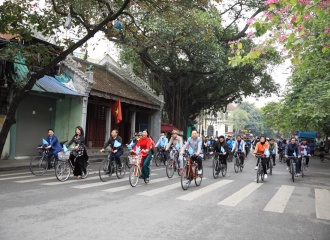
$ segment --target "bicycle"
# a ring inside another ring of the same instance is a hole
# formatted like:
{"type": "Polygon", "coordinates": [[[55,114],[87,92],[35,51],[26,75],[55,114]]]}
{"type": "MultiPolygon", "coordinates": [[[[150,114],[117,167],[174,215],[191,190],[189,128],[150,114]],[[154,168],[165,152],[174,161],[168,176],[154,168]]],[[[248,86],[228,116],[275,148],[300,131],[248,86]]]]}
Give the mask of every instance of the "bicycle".
{"type": "Polygon", "coordinates": [[[258,184],[260,180],[263,181],[264,181],[264,171],[262,165],[262,158],[266,157],[262,155],[257,155],[257,154],[255,155],[258,160],[257,171],[257,178],[256,180],[258,184]]]}
{"type": "MultiPolygon", "coordinates": [[[[139,179],[142,174],[142,170],[141,166],[142,156],[141,154],[130,154],[128,157],[132,166],[130,169],[129,178],[129,182],[132,187],[134,187],[138,185],[139,179]]],[[[144,182],[147,183],[150,181],[144,178],[144,182]]]]}
{"type": "Polygon", "coordinates": [[[243,170],[243,166],[241,162],[240,158],[239,158],[242,153],[242,151],[238,150],[236,154],[235,158],[234,169],[236,174],[239,170],[241,171],[243,170]]]}
{"type": "Polygon", "coordinates": [[[174,155],[173,159],[169,159],[169,161],[167,161],[166,169],[166,173],[168,178],[172,178],[175,172],[177,171],[179,176],[181,176],[180,173],[179,155],[179,151],[176,149],[174,149],[170,150],[174,152],[173,157],[174,155]]]}
{"type": "MultiPolygon", "coordinates": [[[[187,190],[189,187],[192,180],[194,180],[196,186],[200,186],[202,182],[203,174],[198,175],[198,164],[194,161],[191,159],[191,155],[187,160],[187,162],[184,167],[181,177],[181,185],[183,189],[183,190],[187,190]]],[[[203,172],[203,169],[202,170],[203,172]]]]}
{"type": "Polygon", "coordinates": [[[269,161],[269,174],[272,175],[273,162],[272,159],[273,161],[272,155],[275,155],[276,158],[276,155],[274,154],[270,154],[270,156],[267,161],[269,161]]]}
{"type": "Polygon", "coordinates": [[[280,148],[278,149],[279,153],[279,161],[282,162],[282,160],[284,164],[285,163],[284,158],[284,149],[282,148],[280,148]]]}
{"type": "Polygon", "coordinates": [[[306,157],[309,157],[307,155],[303,155],[302,157],[301,166],[301,174],[303,178],[305,174],[303,173],[306,171],[307,171],[306,161],[306,157]]]}
{"type": "Polygon", "coordinates": [[[99,176],[101,181],[106,182],[110,179],[113,173],[116,172],[116,175],[118,179],[120,179],[124,177],[126,173],[126,165],[121,162],[119,163],[121,164],[116,163],[114,154],[111,159],[111,156],[112,150],[108,151],[103,151],[109,153],[107,157],[101,163],[99,167],[99,176]]]}
{"type": "Polygon", "coordinates": [[[233,160],[233,155],[234,157],[232,150],[231,152],[232,149],[227,150],[229,151],[228,158],[227,157],[227,162],[232,162],[233,160]]]}
{"type": "Polygon", "coordinates": [[[223,153],[215,153],[214,155],[215,157],[213,163],[213,176],[215,179],[218,178],[220,171],[221,171],[223,177],[225,177],[225,176],[227,172],[227,166],[220,161],[219,156],[224,156],[223,153]]]}
{"type": "Polygon", "coordinates": [[[296,170],[296,163],[297,157],[295,156],[288,156],[288,157],[290,160],[290,166],[289,171],[292,177],[292,181],[294,182],[296,170]]]}
{"type": "Polygon", "coordinates": [[[49,169],[49,163],[51,163],[51,165],[50,167],[54,167],[55,169],[56,162],[54,156],[51,156],[50,160],[48,160],[48,156],[49,150],[44,147],[40,146],[38,146],[37,149],[40,155],[42,156],[38,156],[34,158],[30,161],[30,166],[29,166],[31,173],[35,175],[36,176],[41,176],[49,169]]]}
{"type": "Polygon", "coordinates": [[[158,148],[156,156],[155,161],[156,166],[159,167],[163,161],[164,166],[168,165],[167,164],[167,160],[165,156],[164,157],[165,152],[166,152],[164,148],[158,148]]]}
{"type": "MultiPolygon", "coordinates": [[[[70,176],[72,171],[73,173],[74,171],[74,167],[70,159],[69,160],[70,154],[70,152],[65,152],[67,153],[61,152],[58,153],[59,160],[57,165],[56,166],[55,171],[55,175],[58,180],[62,182],[66,181],[70,176]]],[[[86,161],[86,172],[83,172],[81,179],[86,179],[89,174],[89,163],[90,162],[86,161]]]]}

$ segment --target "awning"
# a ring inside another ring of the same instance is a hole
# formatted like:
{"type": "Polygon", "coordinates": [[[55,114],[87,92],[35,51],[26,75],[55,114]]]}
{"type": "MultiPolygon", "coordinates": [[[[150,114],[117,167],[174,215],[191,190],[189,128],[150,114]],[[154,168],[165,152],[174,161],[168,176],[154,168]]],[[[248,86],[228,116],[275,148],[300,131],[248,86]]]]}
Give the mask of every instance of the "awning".
{"type": "Polygon", "coordinates": [[[166,132],[164,133],[171,132],[174,130],[176,130],[180,132],[182,131],[180,130],[172,124],[163,124],[162,122],[161,127],[161,132],[166,132]]]}
{"type": "Polygon", "coordinates": [[[45,92],[49,92],[53,93],[70,95],[83,96],[83,94],[79,94],[79,93],[70,89],[63,84],[61,83],[53,77],[44,75],[45,76],[37,81],[32,89],[32,90],[40,92],[40,91],[45,92]]]}

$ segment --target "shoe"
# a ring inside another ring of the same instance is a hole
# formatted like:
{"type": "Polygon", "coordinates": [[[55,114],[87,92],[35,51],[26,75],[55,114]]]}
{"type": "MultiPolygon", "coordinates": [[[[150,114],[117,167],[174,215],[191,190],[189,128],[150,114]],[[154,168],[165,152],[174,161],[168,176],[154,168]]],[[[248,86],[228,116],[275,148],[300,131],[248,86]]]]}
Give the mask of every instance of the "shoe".
{"type": "Polygon", "coordinates": [[[257,167],[256,165],[255,170],[258,170],[258,166],[257,167]]]}
{"type": "Polygon", "coordinates": [[[180,168],[180,172],[179,170],[180,176],[183,172],[183,168],[180,168]]]}
{"type": "Polygon", "coordinates": [[[309,165],[306,165],[306,167],[309,167],[309,165]]]}
{"type": "Polygon", "coordinates": [[[276,163],[273,163],[273,166],[276,166],[276,163]]]}
{"type": "Polygon", "coordinates": [[[268,175],[266,174],[264,174],[264,179],[267,179],[268,177],[268,175]]]}
{"type": "Polygon", "coordinates": [[[298,177],[302,174],[298,173],[294,176],[298,177]]]}
{"type": "Polygon", "coordinates": [[[286,169],[288,172],[289,168],[289,167],[287,167],[286,169]]]}
{"type": "Polygon", "coordinates": [[[146,178],[145,181],[147,183],[151,180],[148,178],[146,178]]]}
{"type": "Polygon", "coordinates": [[[244,168],[244,164],[242,164],[241,167],[244,168]]]}
{"type": "Polygon", "coordinates": [[[198,172],[198,175],[200,175],[202,174],[202,170],[200,170],[202,169],[198,170],[197,174],[198,172]]]}

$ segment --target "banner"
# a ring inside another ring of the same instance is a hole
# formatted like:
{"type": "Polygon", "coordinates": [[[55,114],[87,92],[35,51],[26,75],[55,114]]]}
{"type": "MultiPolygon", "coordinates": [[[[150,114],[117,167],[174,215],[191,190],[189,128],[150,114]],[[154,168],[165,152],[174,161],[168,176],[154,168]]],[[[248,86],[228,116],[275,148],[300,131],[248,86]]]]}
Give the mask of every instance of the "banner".
{"type": "Polygon", "coordinates": [[[122,120],[122,112],[120,99],[118,99],[112,107],[112,114],[114,115],[116,124],[120,123],[122,120]]]}

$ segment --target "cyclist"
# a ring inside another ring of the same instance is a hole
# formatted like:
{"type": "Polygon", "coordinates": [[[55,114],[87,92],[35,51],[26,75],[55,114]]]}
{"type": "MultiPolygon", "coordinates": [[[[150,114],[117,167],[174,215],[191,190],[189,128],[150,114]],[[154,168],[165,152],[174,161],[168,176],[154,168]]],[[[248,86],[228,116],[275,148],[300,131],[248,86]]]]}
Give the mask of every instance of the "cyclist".
{"type": "Polygon", "coordinates": [[[248,136],[245,143],[245,147],[246,157],[246,159],[250,151],[251,145],[251,140],[248,136]]]}
{"type": "MultiPolygon", "coordinates": [[[[213,149],[214,149],[214,152],[218,153],[222,153],[222,155],[219,155],[219,159],[221,162],[221,163],[225,165],[225,169],[227,170],[227,164],[228,150],[228,146],[225,140],[224,136],[221,135],[219,138],[219,141],[215,142],[213,149]]],[[[217,173],[219,173],[219,170],[217,170],[217,173]]]]}
{"type": "MultiPolygon", "coordinates": [[[[253,155],[262,155],[261,162],[264,174],[264,178],[267,179],[267,173],[266,164],[268,160],[268,158],[269,157],[265,156],[265,152],[268,148],[269,150],[269,145],[266,141],[266,138],[263,136],[261,136],[258,143],[256,144],[255,149],[253,155]]],[[[258,158],[257,164],[255,168],[255,170],[258,170],[259,159],[258,158]]]]}
{"type": "Polygon", "coordinates": [[[231,135],[228,135],[227,143],[228,147],[228,152],[231,152],[235,141],[233,140],[231,135]]]}
{"type": "Polygon", "coordinates": [[[325,145],[323,141],[321,141],[319,147],[319,156],[321,160],[322,164],[324,162],[325,150],[325,145]]]}
{"type": "MultiPolygon", "coordinates": [[[[277,165],[276,164],[275,162],[277,153],[278,153],[278,148],[277,144],[274,139],[270,139],[269,143],[269,147],[270,157],[271,155],[270,161],[273,160],[273,166],[277,165]]],[[[267,168],[269,168],[269,162],[267,165],[267,168]]]]}
{"type": "Polygon", "coordinates": [[[138,133],[134,133],[134,137],[131,138],[129,143],[127,144],[126,145],[129,150],[133,149],[137,142],[139,138],[138,133]]]}
{"type": "MultiPolygon", "coordinates": [[[[183,141],[182,137],[178,136],[178,132],[177,130],[173,130],[171,134],[172,134],[171,138],[166,147],[165,150],[168,151],[171,146],[172,146],[179,151],[181,150],[181,152],[184,151],[182,147],[183,145],[183,141]]],[[[183,155],[181,154],[179,154],[180,170],[180,175],[183,171],[183,155]]],[[[174,151],[170,151],[170,157],[172,161],[174,158],[174,151]]]]}
{"type": "Polygon", "coordinates": [[[142,173],[141,178],[142,178],[147,182],[149,182],[150,178],[150,167],[149,169],[150,162],[152,157],[151,152],[152,143],[150,137],[148,137],[148,130],[144,130],[142,133],[142,139],[141,137],[132,151],[131,149],[131,152],[140,153],[142,156],[141,164],[142,168],[142,173]]]}
{"type": "Polygon", "coordinates": [[[297,158],[299,159],[295,159],[296,163],[296,176],[300,176],[301,164],[301,154],[299,145],[296,142],[296,138],[292,137],[290,143],[287,144],[285,150],[285,156],[287,164],[287,166],[286,170],[289,170],[290,164],[290,160],[289,156],[294,156],[294,154],[299,157],[297,158]]]}
{"type": "Polygon", "coordinates": [[[50,144],[44,148],[48,150],[48,166],[49,170],[52,166],[51,165],[50,159],[53,154],[56,162],[57,160],[58,162],[58,154],[62,149],[62,147],[59,141],[58,140],[57,136],[54,135],[54,130],[52,129],[48,129],[48,133],[47,142],[50,144]]]}
{"type": "MultiPolygon", "coordinates": [[[[120,159],[121,155],[123,154],[122,139],[119,135],[118,137],[118,131],[119,130],[115,129],[111,131],[111,137],[107,140],[109,141],[105,142],[103,149],[99,150],[102,152],[104,152],[105,148],[110,145],[110,146],[112,150],[110,155],[110,159],[116,158],[115,159],[117,165],[118,163],[120,169],[122,166],[120,159]]],[[[109,160],[109,168],[111,163],[109,160]]]]}
{"type": "Polygon", "coordinates": [[[238,135],[232,149],[232,151],[235,155],[236,158],[237,154],[239,154],[239,158],[241,162],[242,167],[244,167],[245,150],[245,144],[244,140],[242,140],[240,135],[238,135]]]}
{"type": "Polygon", "coordinates": [[[76,176],[80,179],[82,175],[82,173],[86,174],[87,172],[86,168],[87,164],[88,157],[84,144],[85,141],[84,132],[83,128],[81,126],[77,126],[75,130],[75,134],[71,140],[67,145],[68,148],[72,143],[76,143],[74,149],[70,152],[70,156],[69,158],[72,163],[74,167],[74,176],[76,176]]]}
{"type": "Polygon", "coordinates": [[[198,174],[201,175],[202,173],[202,159],[203,155],[202,150],[202,140],[199,136],[198,138],[198,134],[197,130],[193,130],[191,133],[191,137],[189,138],[188,139],[183,148],[181,148],[180,156],[182,156],[184,152],[183,152],[188,146],[193,150],[193,154],[191,157],[192,160],[197,162],[198,166],[198,174]]]}
{"type": "MultiPolygon", "coordinates": [[[[162,150],[160,149],[165,149],[165,147],[166,147],[168,143],[168,139],[165,136],[165,132],[161,132],[161,135],[159,139],[156,144],[157,151],[162,150]]],[[[163,153],[165,161],[167,158],[167,156],[165,151],[163,153]]]]}
{"type": "Polygon", "coordinates": [[[310,147],[307,141],[307,139],[302,139],[302,141],[299,145],[301,153],[305,155],[306,159],[306,167],[308,167],[310,154],[310,147]]]}

